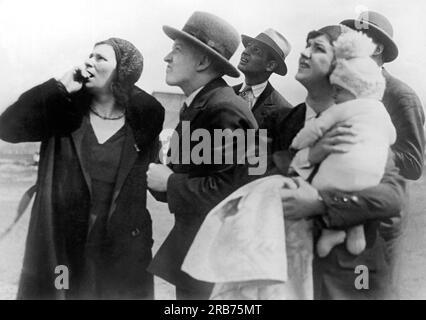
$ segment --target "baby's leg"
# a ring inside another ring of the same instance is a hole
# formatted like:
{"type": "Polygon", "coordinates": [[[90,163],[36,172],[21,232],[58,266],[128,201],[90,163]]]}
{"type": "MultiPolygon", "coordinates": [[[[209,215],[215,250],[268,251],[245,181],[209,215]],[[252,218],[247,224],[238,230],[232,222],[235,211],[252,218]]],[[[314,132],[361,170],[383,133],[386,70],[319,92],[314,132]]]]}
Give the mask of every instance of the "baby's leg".
{"type": "Polygon", "coordinates": [[[335,246],[344,242],[346,236],[346,232],[342,230],[341,230],[322,229],[322,232],[316,246],[319,257],[324,257],[328,255],[332,249],[335,246]]]}
{"type": "Polygon", "coordinates": [[[363,251],[364,251],[366,247],[366,243],[364,231],[364,227],[361,225],[350,228],[350,229],[347,230],[347,236],[346,245],[347,249],[350,253],[354,255],[358,255],[363,251]]]}

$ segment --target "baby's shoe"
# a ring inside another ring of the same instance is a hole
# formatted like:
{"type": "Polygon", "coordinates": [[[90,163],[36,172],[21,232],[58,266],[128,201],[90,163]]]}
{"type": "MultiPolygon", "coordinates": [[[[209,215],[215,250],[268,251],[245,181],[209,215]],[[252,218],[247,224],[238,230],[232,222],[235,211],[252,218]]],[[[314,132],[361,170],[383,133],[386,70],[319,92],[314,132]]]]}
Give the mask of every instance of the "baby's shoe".
{"type": "Polygon", "coordinates": [[[320,237],[316,245],[318,256],[322,258],[327,256],[329,254],[333,247],[344,242],[346,236],[346,232],[342,230],[337,230],[323,229],[320,237]]]}
{"type": "Polygon", "coordinates": [[[349,252],[354,255],[358,255],[364,251],[366,247],[366,243],[364,231],[364,227],[361,225],[350,228],[350,229],[347,230],[347,234],[346,247],[349,252]]]}

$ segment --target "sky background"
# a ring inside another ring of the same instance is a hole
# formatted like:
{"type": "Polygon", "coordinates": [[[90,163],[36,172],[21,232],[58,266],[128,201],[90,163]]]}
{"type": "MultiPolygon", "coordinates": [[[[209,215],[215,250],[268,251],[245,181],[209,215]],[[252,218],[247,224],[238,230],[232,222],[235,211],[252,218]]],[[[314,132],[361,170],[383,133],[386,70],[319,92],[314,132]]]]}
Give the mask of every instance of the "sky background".
{"type": "MultiPolygon", "coordinates": [[[[141,79],[136,83],[147,92],[158,91],[181,92],[179,88],[167,86],[164,80],[166,64],[163,59],[170,49],[173,42],[162,32],[162,25],[168,25],[181,29],[190,15],[197,10],[212,12],[230,22],[240,33],[253,36],[270,27],[282,33],[292,43],[292,50],[287,59],[288,73],[285,77],[274,75],[271,79],[272,84],[293,104],[303,102],[306,93],[304,89],[294,78],[300,53],[304,46],[307,32],[349,18],[355,18],[363,8],[380,12],[389,18],[394,28],[394,38],[399,47],[400,54],[397,60],[387,65],[388,70],[414,88],[425,105],[426,99],[426,1],[422,0],[366,0],[362,1],[340,0],[185,0],[74,0],[70,1],[56,0],[0,0],[0,113],[24,91],[52,77],[60,76],[73,66],[81,64],[91,51],[94,43],[112,36],[124,38],[134,43],[141,51],[146,62],[141,79]]],[[[241,44],[231,61],[237,65],[242,49],[241,44]]],[[[225,78],[231,85],[240,82],[243,78],[237,79],[225,78]]]]}

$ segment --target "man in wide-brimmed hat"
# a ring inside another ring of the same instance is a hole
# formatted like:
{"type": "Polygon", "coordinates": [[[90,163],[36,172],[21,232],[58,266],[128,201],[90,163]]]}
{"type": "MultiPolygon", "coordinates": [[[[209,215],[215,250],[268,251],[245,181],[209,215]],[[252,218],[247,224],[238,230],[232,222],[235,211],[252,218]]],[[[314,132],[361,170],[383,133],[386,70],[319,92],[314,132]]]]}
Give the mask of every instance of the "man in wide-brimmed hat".
{"type": "MultiPolygon", "coordinates": [[[[175,285],[177,299],[208,299],[211,289],[211,284],[196,280],[180,270],[183,260],[206,214],[230,193],[240,186],[247,175],[244,164],[237,165],[237,157],[233,158],[233,163],[217,164],[215,154],[220,148],[211,148],[202,152],[204,156],[211,155],[210,163],[203,159],[201,163],[192,158],[195,153],[194,142],[188,141],[195,129],[201,129],[212,136],[216,129],[223,130],[252,129],[257,128],[256,120],[241,98],[237,96],[221,77],[225,75],[238,78],[239,73],[229,60],[239,46],[239,35],[233,27],[221,18],[205,12],[195,12],[189,19],[181,31],[165,25],[162,30],[174,41],[172,51],[163,59],[167,62],[166,81],[169,85],[180,87],[186,96],[176,131],[178,138],[176,142],[172,137],[170,154],[171,164],[167,166],[162,164],[150,164],[147,181],[151,190],[166,194],[170,212],[175,215],[175,225],[156,255],[149,269],[153,273],[175,285]],[[185,144],[189,149],[185,150],[185,144]]],[[[223,155],[227,150],[220,150],[223,155]]]]}
{"type": "Polygon", "coordinates": [[[277,91],[273,87],[269,81],[270,76],[274,73],[284,77],[287,73],[287,68],[285,60],[290,52],[291,48],[290,44],[284,36],[271,27],[253,38],[246,35],[241,36],[243,44],[245,48],[241,55],[240,61],[237,68],[244,74],[245,78],[244,83],[235,86],[234,91],[246,100],[254,115],[258,123],[260,129],[268,129],[268,137],[273,144],[273,130],[275,122],[279,114],[288,112],[292,107],[290,103],[277,91]]]}
{"type": "MultiPolygon", "coordinates": [[[[423,108],[420,100],[414,90],[400,80],[392,76],[382,65],[394,61],[398,56],[398,48],[393,39],[393,27],[386,17],[379,13],[371,11],[366,11],[361,13],[357,19],[348,19],[340,23],[353,29],[361,31],[370,36],[377,46],[372,58],[379,66],[383,67],[383,75],[386,81],[386,89],[382,101],[390,115],[397,132],[397,138],[396,143],[392,146],[392,150],[395,156],[395,162],[399,169],[402,176],[407,179],[416,180],[421,177],[424,163],[424,153],[425,139],[423,126],[425,120],[423,108]]],[[[399,219],[393,219],[392,225],[381,223],[380,232],[387,241],[388,252],[387,253],[389,262],[392,263],[395,253],[395,241],[400,233],[400,226],[401,224],[399,219]]]]}

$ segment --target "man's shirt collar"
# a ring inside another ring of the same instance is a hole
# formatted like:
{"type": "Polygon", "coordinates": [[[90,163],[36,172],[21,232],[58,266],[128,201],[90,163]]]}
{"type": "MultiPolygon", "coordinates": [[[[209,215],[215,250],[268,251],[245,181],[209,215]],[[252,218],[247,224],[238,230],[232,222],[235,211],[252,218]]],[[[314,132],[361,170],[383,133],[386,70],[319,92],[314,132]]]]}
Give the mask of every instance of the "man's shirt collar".
{"type": "Polygon", "coordinates": [[[184,102],[187,106],[188,108],[191,105],[196,96],[204,87],[203,85],[202,87],[201,87],[194,91],[187,97],[186,98],[184,101],[184,102]]]}

